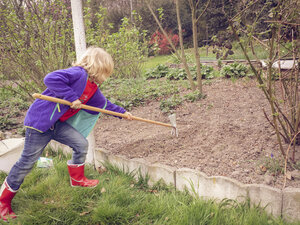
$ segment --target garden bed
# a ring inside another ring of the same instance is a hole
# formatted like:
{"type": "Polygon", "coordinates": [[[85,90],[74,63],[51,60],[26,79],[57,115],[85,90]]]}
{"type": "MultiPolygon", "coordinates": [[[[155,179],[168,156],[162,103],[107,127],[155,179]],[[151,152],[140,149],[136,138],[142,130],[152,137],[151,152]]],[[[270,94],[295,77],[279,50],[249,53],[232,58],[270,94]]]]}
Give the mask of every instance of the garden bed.
{"type": "MultiPolygon", "coordinates": [[[[255,80],[247,78],[234,81],[226,79],[215,79],[203,87],[206,98],[192,103],[186,102],[179,106],[176,110],[179,138],[172,136],[169,128],[136,121],[128,121],[108,116],[102,116],[95,129],[96,147],[103,148],[114,154],[122,155],[128,158],[142,158],[151,163],[159,163],[179,168],[185,167],[195,169],[205,173],[209,176],[227,176],[246,184],[254,183],[265,184],[278,188],[282,188],[284,183],[283,167],[284,161],[281,156],[275,133],[273,129],[263,114],[263,108],[270,115],[269,106],[262,92],[258,87],[255,80]]],[[[168,123],[168,116],[159,110],[160,102],[156,101],[149,101],[144,106],[135,108],[131,111],[133,115],[149,119],[168,123]]],[[[300,177],[286,180],[286,187],[300,187],[300,177]]],[[[300,161],[300,149],[297,145],[296,160],[300,161]]],[[[295,168],[287,167],[290,172],[295,171],[295,168]]]]}

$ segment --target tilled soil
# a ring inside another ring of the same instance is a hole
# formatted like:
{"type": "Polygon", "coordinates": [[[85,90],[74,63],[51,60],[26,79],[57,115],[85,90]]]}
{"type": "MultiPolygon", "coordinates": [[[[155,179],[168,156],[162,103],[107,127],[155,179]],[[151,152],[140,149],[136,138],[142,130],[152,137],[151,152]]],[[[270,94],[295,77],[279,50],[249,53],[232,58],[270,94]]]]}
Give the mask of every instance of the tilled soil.
{"type": "MultiPolygon", "coordinates": [[[[176,109],[176,120],[179,133],[179,137],[172,136],[170,128],[137,121],[129,121],[109,116],[103,116],[98,122],[95,129],[96,147],[103,148],[114,154],[124,156],[129,159],[136,158],[142,158],[151,163],[158,163],[180,168],[184,167],[198,170],[210,176],[224,176],[232,178],[246,184],[254,183],[265,184],[278,188],[282,188],[284,183],[284,174],[275,172],[284,162],[281,156],[274,130],[263,114],[263,108],[270,115],[269,105],[262,92],[258,87],[255,80],[239,80],[234,82],[224,79],[217,79],[203,86],[203,90],[207,98],[191,103],[185,103],[176,109]]],[[[157,121],[169,123],[168,115],[161,112],[158,101],[150,101],[145,105],[134,109],[130,112],[136,116],[157,121]]],[[[287,179],[285,187],[300,187],[300,179],[287,179]]],[[[297,160],[300,160],[300,149],[297,145],[297,160]]],[[[295,169],[287,167],[290,172],[295,169]]]]}

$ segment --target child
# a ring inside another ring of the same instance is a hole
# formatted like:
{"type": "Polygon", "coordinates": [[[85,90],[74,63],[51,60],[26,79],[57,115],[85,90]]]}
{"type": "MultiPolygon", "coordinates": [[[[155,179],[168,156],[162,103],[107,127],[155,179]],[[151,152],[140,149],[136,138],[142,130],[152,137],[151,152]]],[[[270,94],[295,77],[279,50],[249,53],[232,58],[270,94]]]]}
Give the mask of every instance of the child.
{"type": "Polygon", "coordinates": [[[59,70],[50,73],[45,77],[44,82],[47,88],[42,94],[63,99],[73,102],[71,106],[62,105],[47,101],[38,99],[31,105],[26,115],[24,123],[26,128],[24,149],[20,158],[15,164],[6,178],[0,190],[0,218],[5,221],[9,218],[17,218],[11,207],[11,201],[22,184],[25,177],[30,171],[41,155],[45,147],[52,139],[69,146],[73,149],[72,159],[68,161],[67,165],[70,176],[70,182],[72,186],[94,187],[100,182],[97,180],[90,180],[85,177],[84,172],[84,164],[88,148],[88,144],[86,137],[92,129],[99,116],[99,113],[87,110],[80,110],[82,104],[84,104],[126,114],[128,119],[132,120],[132,115],[123,108],[112,103],[104,97],[97,85],[101,85],[113,72],[114,63],[110,55],[101,48],[93,47],[89,47],[79,61],[75,62],[71,68],[59,70]]]}

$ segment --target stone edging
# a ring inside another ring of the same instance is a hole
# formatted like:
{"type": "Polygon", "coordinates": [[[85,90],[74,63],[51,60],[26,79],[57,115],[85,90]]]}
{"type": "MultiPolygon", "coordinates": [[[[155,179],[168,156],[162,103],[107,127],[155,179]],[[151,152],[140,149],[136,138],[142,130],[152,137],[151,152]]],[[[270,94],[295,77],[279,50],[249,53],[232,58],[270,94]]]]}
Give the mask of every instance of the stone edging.
{"type": "Polygon", "coordinates": [[[195,193],[200,197],[219,200],[226,198],[242,201],[249,197],[251,203],[265,207],[266,211],[277,217],[281,216],[288,221],[300,221],[300,188],[286,188],[282,190],[259,184],[243,184],[234,179],[222,176],[212,176],[210,177],[203,173],[189,168],[182,168],[178,169],[164,165],[158,164],[148,164],[145,160],[136,158],[130,160],[118,155],[114,155],[103,149],[95,149],[95,164],[96,168],[101,167],[103,163],[108,162],[128,172],[136,172],[135,175],[149,176],[149,185],[153,184],[161,179],[168,185],[174,185],[176,189],[181,191],[187,188],[191,194],[195,193]]]}
{"type": "Polygon", "coordinates": [[[7,173],[9,172],[11,168],[19,158],[23,149],[24,145],[24,142],[25,138],[10,138],[12,139],[7,139],[0,141],[0,171],[7,173]]]}

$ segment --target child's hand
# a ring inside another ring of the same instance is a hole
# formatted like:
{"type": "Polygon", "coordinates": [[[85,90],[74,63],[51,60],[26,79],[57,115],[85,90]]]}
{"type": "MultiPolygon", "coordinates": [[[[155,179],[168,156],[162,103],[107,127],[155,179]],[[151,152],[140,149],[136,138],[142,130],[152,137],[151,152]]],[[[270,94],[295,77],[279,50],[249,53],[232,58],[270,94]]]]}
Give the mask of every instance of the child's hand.
{"type": "Polygon", "coordinates": [[[73,109],[80,109],[81,107],[81,102],[78,98],[77,100],[73,101],[71,106],[69,106],[73,109]]]}
{"type": "Polygon", "coordinates": [[[134,120],[132,118],[132,114],[128,112],[123,113],[128,117],[124,119],[130,120],[134,120]]]}

